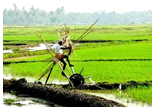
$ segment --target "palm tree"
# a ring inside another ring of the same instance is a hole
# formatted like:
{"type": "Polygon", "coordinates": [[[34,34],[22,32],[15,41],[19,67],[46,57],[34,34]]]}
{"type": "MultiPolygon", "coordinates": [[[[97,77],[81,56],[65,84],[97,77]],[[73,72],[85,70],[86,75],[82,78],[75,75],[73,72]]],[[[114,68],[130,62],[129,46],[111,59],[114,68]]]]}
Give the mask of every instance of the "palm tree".
{"type": "Polygon", "coordinates": [[[34,19],[36,15],[36,12],[33,5],[30,9],[30,10],[28,14],[29,19],[29,23],[34,24],[34,19]]]}

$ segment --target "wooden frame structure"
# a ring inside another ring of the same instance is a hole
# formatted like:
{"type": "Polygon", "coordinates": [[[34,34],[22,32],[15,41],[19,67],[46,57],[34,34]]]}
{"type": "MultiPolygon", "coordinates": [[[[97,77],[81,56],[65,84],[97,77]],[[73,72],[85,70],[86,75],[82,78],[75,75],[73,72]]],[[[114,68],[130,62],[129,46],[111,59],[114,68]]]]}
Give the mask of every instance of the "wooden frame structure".
{"type": "MultiPolygon", "coordinates": [[[[56,57],[55,59],[55,55],[54,57],[51,51],[52,50],[54,54],[54,52],[51,48],[45,41],[41,35],[39,35],[36,33],[37,36],[42,40],[46,47],[49,53],[51,54],[53,63],[45,70],[38,80],[41,80],[42,76],[43,78],[49,71],[49,73],[45,82],[45,86],[46,85],[48,81],[52,71],[55,65],[57,64],[61,70],[62,71],[63,71],[66,77],[71,85],[72,86],[74,87],[74,85],[70,79],[69,76],[68,78],[65,72],[61,66],[59,61],[56,57]]],[[[76,44],[91,32],[89,31],[91,28],[99,19],[97,19],[86,31],[82,34],[72,46],[76,46],[74,45],[76,44]]],[[[73,73],[74,75],[75,73],[73,67],[71,67],[71,69],[73,73]]],[[[67,70],[70,74],[71,76],[71,74],[68,68],[66,67],[67,70]]],[[[83,68],[80,73],[80,76],[81,74],[83,70],[83,68]]],[[[87,77],[85,79],[89,78],[91,77],[87,77]]]]}
{"type": "MultiPolygon", "coordinates": [[[[49,77],[50,77],[51,72],[52,72],[53,68],[57,63],[59,67],[64,73],[67,79],[67,78],[71,85],[74,87],[74,85],[72,83],[69,78],[67,77],[67,75],[66,75],[65,71],[63,69],[60,64],[58,59],[54,57],[52,53],[51,50],[53,51],[49,45],[48,46],[44,39],[43,38],[41,35],[40,36],[37,33],[36,34],[43,42],[44,43],[48,51],[48,50],[52,57],[52,61],[54,62],[45,71],[38,80],[41,80],[42,77],[46,75],[46,73],[48,73],[49,70],[49,73],[47,78],[45,84],[47,84],[49,77]]],[[[67,68],[67,67],[66,67],[67,68]]],[[[68,70],[68,69],[67,70],[68,70]]]]}

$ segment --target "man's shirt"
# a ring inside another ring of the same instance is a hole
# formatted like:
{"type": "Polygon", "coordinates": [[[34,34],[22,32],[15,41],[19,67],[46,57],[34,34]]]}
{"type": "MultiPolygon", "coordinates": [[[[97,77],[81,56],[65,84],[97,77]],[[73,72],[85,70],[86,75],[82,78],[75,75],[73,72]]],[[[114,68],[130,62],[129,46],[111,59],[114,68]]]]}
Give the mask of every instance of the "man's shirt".
{"type": "Polygon", "coordinates": [[[58,44],[56,44],[55,51],[55,53],[62,54],[63,54],[63,53],[62,49],[59,48],[63,47],[58,44]]]}

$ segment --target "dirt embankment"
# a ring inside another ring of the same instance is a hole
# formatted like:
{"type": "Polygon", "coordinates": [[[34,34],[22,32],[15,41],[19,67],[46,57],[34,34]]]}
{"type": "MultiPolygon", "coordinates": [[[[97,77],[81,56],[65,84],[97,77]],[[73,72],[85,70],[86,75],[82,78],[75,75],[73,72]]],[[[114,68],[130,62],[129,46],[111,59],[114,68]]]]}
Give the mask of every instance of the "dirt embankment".
{"type": "Polygon", "coordinates": [[[125,107],[124,105],[111,100],[107,100],[107,99],[92,95],[90,95],[80,92],[74,91],[76,90],[71,90],[60,88],[58,88],[51,86],[39,84],[29,83],[25,80],[27,79],[22,78],[17,81],[13,80],[7,80],[3,79],[3,91],[9,91],[11,90],[19,92],[30,95],[30,96],[35,97],[42,98],[57,104],[68,107],[125,107]]]}
{"type": "MultiPolygon", "coordinates": [[[[145,86],[152,86],[152,81],[139,82],[133,81],[127,81],[129,82],[120,83],[122,84],[118,83],[113,83],[111,84],[107,82],[99,82],[93,85],[84,84],[77,87],[76,88],[76,89],[85,90],[110,90],[119,89],[124,90],[128,87],[132,87],[145,86]]],[[[68,84],[49,84],[47,85],[55,86],[61,88],[59,87],[66,89],[67,89],[71,86],[68,84]]],[[[70,89],[72,89],[71,87],[70,89]]]]}

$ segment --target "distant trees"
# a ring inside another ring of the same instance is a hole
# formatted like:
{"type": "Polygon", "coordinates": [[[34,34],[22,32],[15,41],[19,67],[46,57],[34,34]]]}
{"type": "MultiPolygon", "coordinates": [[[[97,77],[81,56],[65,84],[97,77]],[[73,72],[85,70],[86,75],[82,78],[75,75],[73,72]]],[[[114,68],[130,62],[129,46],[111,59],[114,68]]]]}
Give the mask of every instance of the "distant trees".
{"type": "Polygon", "coordinates": [[[81,13],[75,12],[65,13],[65,11],[64,7],[57,8],[55,11],[46,12],[46,11],[34,8],[34,6],[33,6],[28,10],[30,11],[26,11],[24,7],[20,10],[16,5],[17,4],[13,4],[13,10],[11,9],[8,10],[6,9],[3,10],[3,25],[52,25],[56,23],[76,24],[89,24],[93,22],[97,19],[99,18],[100,19],[98,23],[99,24],[123,24],[146,23],[152,23],[152,10],[140,12],[136,11],[129,12],[120,14],[121,13],[116,13],[115,11],[107,13],[104,11],[99,11],[92,13],[81,13]]]}

